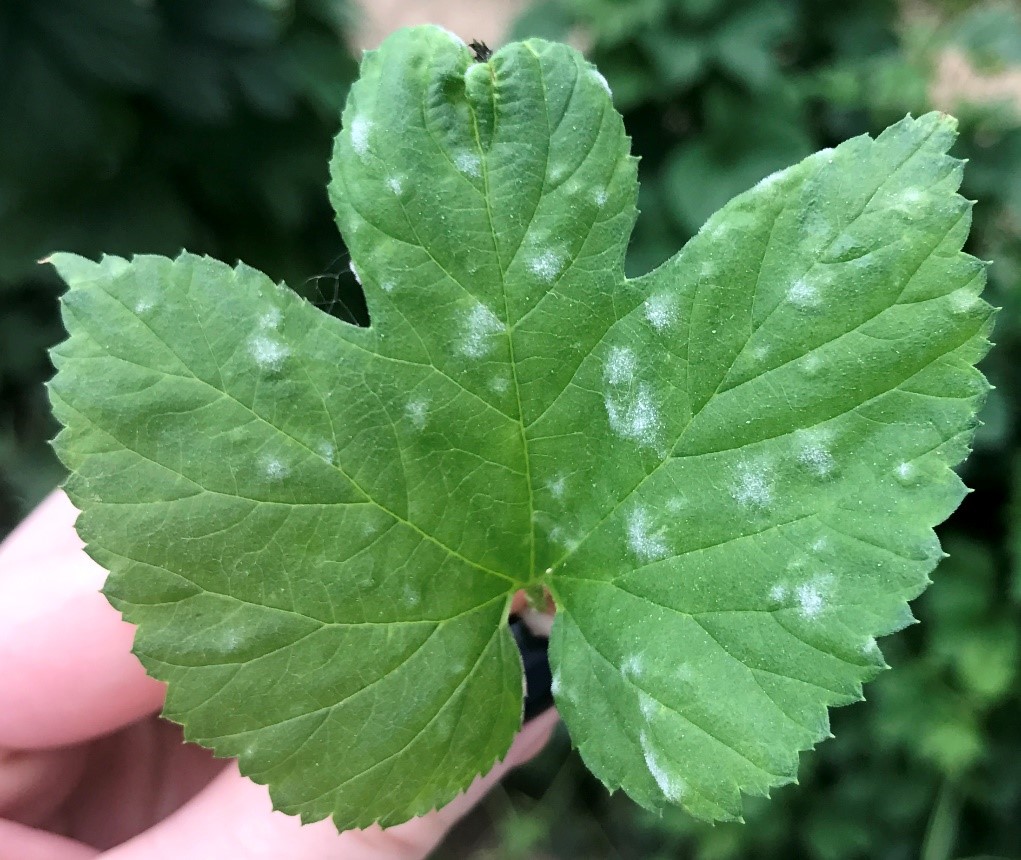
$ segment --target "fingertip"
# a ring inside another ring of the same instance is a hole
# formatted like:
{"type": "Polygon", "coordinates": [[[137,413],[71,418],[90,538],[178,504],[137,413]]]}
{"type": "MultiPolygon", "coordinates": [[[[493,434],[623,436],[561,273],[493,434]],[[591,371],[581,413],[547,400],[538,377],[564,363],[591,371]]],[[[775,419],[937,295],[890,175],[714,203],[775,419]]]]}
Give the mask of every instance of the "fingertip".
{"type": "Polygon", "coordinates": [[[113,731],[158,708],[164,697],[163,685],[148,677],[130,650],[135,628],[124,622],[99,591],[106,573],[86,555],[72,525],[77,513],[63,492],[52,493],[0,546],[0,746],[30,749],[71,744],[113,731]]]}
{"type": "Polygon", "coordinates": [[[100,852],[75,840],[6,820],[0,819],[0,856],[20,860],[93,860],[100,856],[100,852]]]}

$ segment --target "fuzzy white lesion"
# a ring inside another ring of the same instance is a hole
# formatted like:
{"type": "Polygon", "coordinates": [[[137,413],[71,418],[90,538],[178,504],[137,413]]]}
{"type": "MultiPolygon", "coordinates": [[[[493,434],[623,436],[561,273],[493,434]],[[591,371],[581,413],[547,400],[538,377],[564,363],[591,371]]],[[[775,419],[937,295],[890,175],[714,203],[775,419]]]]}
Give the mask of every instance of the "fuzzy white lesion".
{"type": "Polygon", "coordinates": [[[647,299],[644,307],[645,317],[656,331],[662,331],[675,321],[675,305],[671,296],[664,294],[658,294],[647,299]]]}
{"type": "Polygon", "coordinates": [[[643,730],[639,735],[639,742],[647,769],[662,793],[667,800],[674,803],[680,802],[685,794],[686,788],[684,780],[672,772],[669,764],[654,747],[647,733],[643,730]]]}
{"type": "Polygon", "coordinates": [[[279,341],[265,334],[256,334],[248,341],[249,351],[258,366],[264,370],[273,372],[280,371],[291,350],[279,341]]]}
{"type": "Polygon", "coordinates": [[[731,496],[741,507],[764,508],[769,506],[773,499],[773,475],[765,464],[741,463],[738,468],[735,481],[731,487],[731,496]]]}
{"type": "Polygon", "coordinates": [[[479,178],[481,175],[481,159],[479,155],[467,150],[462,150],[454,155],[453,160],[456,169],[462,174],[471,178],[479,178]]]}
{"type": "Polygon", "coordinates": [[[464,326],[464,337],[460,346],[460,351],[465,355],[471,358],[481,358],[491,351],[493,344],[493,336],[504,331],[505,327],[498,317],[484,305],[480,303],[476,303],[467,314],[464,326]]]}
{"type": "Polygon", "coordinates": [[[537,253],[528,259],[526,263],[528,270],[541,281],[545,283],[553,283],[563,270],[565,261],[561,255],[551,250],[546,250],[537,253]]]}
{"type": "Polygon", "coordinates": [[[627,544],[631,553],[644,562],[654,561],[669,555],[669,547],[666,542],[663,529],[654,529],[649,512],[643,508],[636,508],[629,516],[627,522],[627,544]]]}
{"type": "Polygon", "coordinates": [[[370,147],[369,137],[373,127],[373,124],[371,120],[361,115],[356,115],[352,121],[350,129],[350,135],[352,147],[357,155],[363,160],[369,155],[370,147]]]}
{"type": "Polygon", "coordinates": [[[609,352],[604,367],[604,378],[610,385],[617,386],[629,384],[633,381],[637,368],[637,358],[633,350],[627,347],[619,346],[613,346],[609,352]]]}

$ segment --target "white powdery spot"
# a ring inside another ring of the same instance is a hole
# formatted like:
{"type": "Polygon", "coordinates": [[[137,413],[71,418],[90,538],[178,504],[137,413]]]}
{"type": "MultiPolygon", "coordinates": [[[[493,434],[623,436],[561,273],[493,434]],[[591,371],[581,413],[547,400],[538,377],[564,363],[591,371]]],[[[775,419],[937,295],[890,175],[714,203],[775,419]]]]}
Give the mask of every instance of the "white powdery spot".
{"type": "Polygon", "coordinates": [[[861,653],[866,656],[881,656],[881,651],[875,637],[869,635],[861,647],[861,653]]]}
{"type": "Polygon", "coordinates": [[[615,346],[609,351],[604,368],[604,379],[611,385],[618,385],[629,384],[633,381],[637,366],[637,360],[635,354],[630,348],[615,346]]]}
{"type": "Polygon", "coordinates": [[[380,288],[386,293],[392,292],[395,286],[392,281],[385,281],[380,284],[380,288]]]}
{"type": "Polygon", "coordinates": [[[468,314],[465,326],[465,338],[461,346],[462,353],[472,358],[480,358],[489,352],[491,348],[491,336],[504,330],[504,326],[496,316],[486,307],[480,303],[476,303],[468,314]]]}
{"type": "Polygon", "coordinates": [[[151,310],[155,306],[153,301],[149,299],[140,299],[135,303],[134,309],[137,314],[144,314],[151,310]]]}
{"type": "Polygon", "coordinates": [[[804,309],[815,308],[819,306],[821,301],[821,297],[818,288],[810,283],[804,278],[800,278],[791,285],[786,294],[786,297],[789,302],[799,308],[804,309]]]}
{"type": "Polygon", "coordinates": [[[334,444],[328,441],[323,441],[317,448],[317,452],[323,459],[332,464],[335,463],[336,451],[334,444]]]}
{"type": "Polygon", "coordinates": [[[491,379],[489,383],[490,389],[496,393],[501,394],[506,392],[510,386],[510,380],[506,377],[502,376],[498,376],[491,379]]]}
{"type": "Polygon", "coordinates": [[[359,272],[353,260],[349,262],[349,269],[359,286],[362,286],[362,280],[359,272]]]}
{"type": "Polygon", "coordinates": [[[800,614],[807,619],[814,619],[819,617],[826,608],[825,591],[829,581],[830,577],[818,577],[810,581],[802,584],[796,588],[795,593],[800,614]]]}
{"type": "Polygon", "coordinates": [[[648,298],[645,303],[645,317],[657,331],[661,331],[674,322],[675,316],[674,304],[670,296],[661,294],[648,298]]]}
{"type": "Polygon", "coordinates": [[[262,468],[264,476],[271,481],[279,481],[284,479],[290,473],[290,469],[279,458],[268,458],[263,461],[262,468]]]}
{"type": "Polygon", "coordinates": [[[950,311],[956,315],[964,315],[973,310],[978,302],[978,297],[966,287],[953,292],[949,295],[950,311]]]}
{"type": "Polygon", "coordinates": [[[480,177],[481,173],[481,160],[479,155],[466,150],[458,153],[454,156],[454,164],[458,171],[467,176],[474,178],[480,177]]]}
{"type": "Polygon", "coordinates": [[[662,534],[662,530],[651,531],[651,525],[648,511],[643,508],[637,508],[630,514],[627,524],[627,539],[630,550],[640,559],[647,562],[663,558],[670,552],[662,534]]]}
{"type": "Polygon", "coordinates": [[[636,654],[632,654],[627,657],[621,667],[621,672],[622,676],[629,680],[641,677],[644,670],[643,662],[640,656],[636,654]]]}
{"type": "Polygon", "coordinates": [[[913,482],[916,476],[916,470],[913,464],[905,461],[901,463],[896,467],[895,472],[897,479],[902,483],[907,484],[913,482]]]}
{"type": "Polygon", "coordinates": [[[809,212],[802,224],[801,230],[808,241],[818,245],[826,242],[833,232],[833,226],[823,215],[818,209],[812,208],[809,212]]]}
{"type": "Polygon", "coordinates": [[[559,162],[550,165],[549,174],[550,181],[554,184],[558,184],[567,176],[570,171],[570,167],[567,163],[559,162]]]}
{"type": "Polygon", "coordinates": [[[639,691],[639,708],[643,716],[647,720],[652,720],[658,713],[660,706],[653,698],[643,691],[639,691]]]}
{"type": "Polygon", "coordinates": [[[800,364],[800,368],[807,376],[812,377],[817,376],[822,366],[822,361],[816,353],[810,353],[804,357],[800,364]]]}
{"type": "Polygon", "coordinates": [[[547,250],[529,259],[527,263],[528,269],[543,282],[552,283],[562,272],[564,265],[564,261],[562,257],[554,252],[547,250]]]}
{"type": "Polygon", "coordinates": [[[604,75],[602,75],[599,71],[592,69],[589,73],[592,78],[606,93],[612,100],[612,91],[604,75]]]}
{"type": "Polygon", "coordinates": [[[911,209],[915,207],[922,202],[925,196],[922,191],[917,188],[907,188],[897,199],[897,204],[905,207],[911,209]]]}
{"type": "MultiPolygon", "coordinates": [[[[569,533],[567,529],[560,525],[556,525],[550,530],[549,535],[550,540],[562,546],[569,552],[574,552],[580,544],[580,540],[569,533]]],[[[547,569],[547,574],[552,573],[552,569],[547,569]]]]}
{"type": "Polygon", "coordinates": [[[826,446],[822,438],[807,433],[799,434],[802,438],[798,439],[796,455],[797,460],[808,468],[818,476],[824,478],[830,476],[836,468],[836,462],[832,454],[826,446]]]}
{"type": "Polygon", "coordinates": [[[290,353],[289,349],[280,342],[265,335],[257,335],[249,340],[249,351],[256,362],[263,370],[272,371],[279,371],[282,367],[284,362],[290,353]]]}
{"type": "Polygon", "coordinates": [[[369,154],[369,136],[372,129],[372,122],[368,119],[362,116],[356,116],[352,122],[350,131],[352,146],[359,157],[363,159],[369,154]]]}
{"type": "Polygon", "coordinates": [[[654,447],[661,422],[659,412],[647,387],[643,385],[633,399],[626,403],[618,403],[610,397],[606,397],[604,401],[611,429],[624,438],[630,439],[644,446],[654,447]]]}
{"type": "Polygon", "coordinates": [[[397,176],[389,176],[386,180],[387,185],[396,196],[400,196],[403,190],[403,183],[401,178],[397,176]]]}
{"type": "Polygon", "coordinates": [[[265,329],[274,329],[278,327],[282,320],[282,312],[277,308],[272,308],[261,315],[259,321],[259,325],[265,329]]]}
{"type": "Polygon", "coordinates": [[[602,208],[608,202],[608,194],[606,190],[597,190],[593,195],[593,200],[598,208],[602,208]]]}
{"type": "Polygon", "coordinates": [[[682,495],[672,496],[667,502],[666,507],[667,511],[673,514],[677,514],[689,506],[690,502],[686,496],[682,495]]]}
{"type": "Polygon", "coordinates": [[[417,605],[420,601],[420,593],[412,584],[406,584],[402,592],[402,600],[405,605],[412,606],[417,605]]]}
{"type": "Polygon", "coordinates": [[[788,589],[786,585],[782,583],[777,583],[770,589],[769,596],[770,600],[776,603],[781,603],[785,601],[788,593],[788,589]]]}
{"type": "Polygon", "coordinates": [[[644,730],[639,738],[646,766],[665,798],[670,801],[676,803],[680,801],[684,795],[686,786],[682,779],[669,773],[666,765],[654,750],[644,730]]]}
{"type": "Polygon", "coordinates": [[[698,235],[704,235],[711,239],[721,239],[731,231],[732,227],[724,218],[717,213],[708,219],[698,231],[698,235]]]}
{"type": "Polygon", "coordinates": [[[566,489],[566,478],[562,476],[558,476],[557,478],[548,482],[546,486],[551,495],[556,499],[561,499],[564,497],[566,489]]]}
{"type": "Polygon", "coordinates": [[[562,681],[559,669],[552,672],[550,691],[555,698],[559,698],[562,693],[562,681]]]}
{"type": "Polygon", "coordinates": [[[427,424],[428,418],[428,403],[423,399],[417,399],[408,403],[405,408],[405,413],[415,428],[419,430],[423,430],[427,424]]]}
{"type": "Polygon", "coordinates": [[[739,467],[736,483],[731,488],[732,497],[741,505],[747,507],[766,507],[772,502],[773,494],[771,476],[764,466],[756,466],[746,463],[739,467]]]}

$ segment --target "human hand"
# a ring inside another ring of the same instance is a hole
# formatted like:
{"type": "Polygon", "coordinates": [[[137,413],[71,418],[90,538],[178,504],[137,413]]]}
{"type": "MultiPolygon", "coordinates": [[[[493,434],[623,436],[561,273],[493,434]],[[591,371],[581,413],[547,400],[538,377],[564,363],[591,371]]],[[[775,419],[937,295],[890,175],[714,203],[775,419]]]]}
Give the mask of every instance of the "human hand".
{"type": "Polygon", "coordinates": [[[501,764],[442,809],[387,830],[375,828],[338,834],[330,821],[303,826],[293,817],[272,811],[266,789],[240,776],[235,763],[214,759],[208,751],[184,742],[179,728],[155,716],[164,698],[163,685],[147,676],[129,650],[134,632],[98,592],[106,573],[86,555],[72,525],[77,513],[63,493],[55,492],[0,547],[0,860],[178,860],[285,858],[289,860],[408,860],[425,857],[455,823],[510,769],[535,755],[547,741],[557,716],[552,709],[526,724],[501,764]]]}

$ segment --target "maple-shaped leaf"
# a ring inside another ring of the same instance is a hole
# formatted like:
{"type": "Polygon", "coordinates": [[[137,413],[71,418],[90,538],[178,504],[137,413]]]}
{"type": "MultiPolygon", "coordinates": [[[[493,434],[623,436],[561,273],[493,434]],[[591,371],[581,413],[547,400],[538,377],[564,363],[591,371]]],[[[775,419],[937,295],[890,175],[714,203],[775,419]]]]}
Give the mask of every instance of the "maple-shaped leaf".
{"type": "Polygon", "coordinates": [[[964,456],[985,382],[973,365],[985,350],[991,309],[979,298],[985,266],[959,251],[969,229],[970,204],[957,195],[962,163],[945,155],[955,135],[952,119],[934,113],[813,156],[734,199],[673,259],[652,274],[628,281],[621,266],[636,213],[636,165],[603,77],[570,47],[538,41],[509,44],[484,63],[445,30],[420,28],[398,32],[365,58],[338,136],[330,192],[369,306],[368,329],[334,320],[260,272],[193,256],[53,260],[70,287],[63,304],[70,339],[55,351],[54,407],[65,427],[57,441],[90,554],[111,571],[105,593],[139,629],[134,649],[148,670],[170,684],[165,714],[270,790],[277,807],[311,821],[331,815],[339,828],[396,823],[446,802],[504,754],[522,718],[522,667],[506,622],[513,593],[549,591],[558,606],[551,646],[555,698],[575,744],[599,779],[653,809],[673,802],[708,820],[740,817],[740,792],[763,793],[794,778],[798,754],[828,734],[827,707],[852,702],[883,663],[875,638],[902,627],[941,552],[931,528],[957,507],[965,488],[950,468],[964,456]]]}

